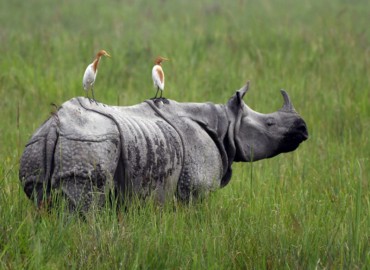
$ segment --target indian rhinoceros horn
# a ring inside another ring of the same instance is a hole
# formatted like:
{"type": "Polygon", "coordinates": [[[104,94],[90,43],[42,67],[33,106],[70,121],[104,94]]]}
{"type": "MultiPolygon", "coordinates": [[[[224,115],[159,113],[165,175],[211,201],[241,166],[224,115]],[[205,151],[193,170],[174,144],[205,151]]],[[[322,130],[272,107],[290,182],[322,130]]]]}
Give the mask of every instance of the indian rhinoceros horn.
{"type": "Polygon", "coordinates": [[[290,98],[287,92],[283,89],[280,90],[282,95],[284,99],[284,103],[283,107],[279,110],[281,111],[290,112],[295,112],[295,109],[292,103],[291,102],[290,98]]]}

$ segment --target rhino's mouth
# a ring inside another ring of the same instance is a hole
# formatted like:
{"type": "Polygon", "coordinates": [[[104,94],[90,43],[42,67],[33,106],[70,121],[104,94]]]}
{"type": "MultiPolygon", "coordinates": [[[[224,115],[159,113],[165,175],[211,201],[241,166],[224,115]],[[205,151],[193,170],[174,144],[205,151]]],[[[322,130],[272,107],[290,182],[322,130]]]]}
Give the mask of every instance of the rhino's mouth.
{"type": "Polygon", "coordinates": [[[299,143],[300,143],[308,139],[308,134],[307,130],[303,131],[297,131],[293,132],[289,135],[292,141],[299,143]]]}
{"type": "Polygon", "coordinates": [[[293,151],[298,147],[300,143],[304,141],[303,136],[298,134],[292,137],[290,136],[285,137],[283,141],[281,142],[280,147],[281,152],[289,152],[293,151]]]}

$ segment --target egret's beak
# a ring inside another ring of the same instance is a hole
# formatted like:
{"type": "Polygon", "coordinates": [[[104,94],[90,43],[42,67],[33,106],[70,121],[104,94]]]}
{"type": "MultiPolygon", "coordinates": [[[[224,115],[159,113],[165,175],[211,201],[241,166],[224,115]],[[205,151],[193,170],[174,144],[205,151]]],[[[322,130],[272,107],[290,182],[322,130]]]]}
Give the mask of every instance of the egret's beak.
{"type": "Polygon", "coordinates": [[[112,57],[107,53],[105,53],[106,58],[107,57],[112,57]]]}
{"type": "Polygon", "coordinates": [[[169,61],[171,59],[166,58],[162,58],[163,61],[169,61]]]}

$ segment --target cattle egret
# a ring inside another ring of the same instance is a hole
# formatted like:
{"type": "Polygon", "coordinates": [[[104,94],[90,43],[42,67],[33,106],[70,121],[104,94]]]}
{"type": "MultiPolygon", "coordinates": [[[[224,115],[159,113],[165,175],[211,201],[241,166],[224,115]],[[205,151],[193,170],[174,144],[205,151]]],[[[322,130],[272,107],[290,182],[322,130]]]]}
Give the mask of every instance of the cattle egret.
{"type": "Polygon", "coordinates": [[[102,56],[105,56],[110,57],[110,55],[104,50],[100,50],[97,54],[93,62],[87,66],[83,78],[83,86],[86,93],[87,98],[89,98],[88,93],[88,92],[91,88],[93,100],[92,98],[92,100],[96,102],[94,95],[93,88],[94,83],[97,75],[99,62],[102,56]]]}
{"type": "Polygon", "coordinates": [[[162,94],[164,89],[165,79],[164,73],[161,64],[164,61],[170,60],[169,59],[159,56],[155,59],[155,64],[152,70],[152,76],[154,87],[158,88],[155,96],[153,99],[157,99],[157,95],[159,90],[161,90],[161,93],[159,98],[162,99],[162,94]]]}

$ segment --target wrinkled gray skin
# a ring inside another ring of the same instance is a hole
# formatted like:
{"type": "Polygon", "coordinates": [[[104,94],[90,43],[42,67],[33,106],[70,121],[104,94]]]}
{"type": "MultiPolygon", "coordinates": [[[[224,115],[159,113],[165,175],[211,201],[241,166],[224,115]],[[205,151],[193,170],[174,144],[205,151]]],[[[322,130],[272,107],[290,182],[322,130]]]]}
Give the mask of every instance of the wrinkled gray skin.
{"type": "Polygon", "coordinates": [[[275,156],[281,153],[295,150],[308,136],[306,124],[294,109],[286,92],[282,90],[284,105],[278,112],[263,114],[253,111],[244,103],[243,98],[248,88],[248,83],[234,94],[225,105],[217,105],[210,103],[179,103],[170,99],[169,104],[148,100],[140,104],[128,107],[119,107],[98,105],[85,98],[75,98],[64,103],[55,114],[38,129],[27,144],[20,162],[20,180],[27,195],[39,205],[47,201],[52,190],[56,190],[67,198],[71,208],[86,210],[90,207],[92,201],[96,201],[101,205],[105,200],[107,193],[115,193],[121,202],[128,202],[133,195],[143,199],[151,195],[160,203],[164,203],[166,199],[176,196],[178,200],[185,201],[226,185],[230,180],[232,171],[231,166],[234,161],[254,161],[275,156]]]}

